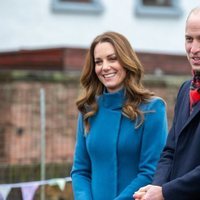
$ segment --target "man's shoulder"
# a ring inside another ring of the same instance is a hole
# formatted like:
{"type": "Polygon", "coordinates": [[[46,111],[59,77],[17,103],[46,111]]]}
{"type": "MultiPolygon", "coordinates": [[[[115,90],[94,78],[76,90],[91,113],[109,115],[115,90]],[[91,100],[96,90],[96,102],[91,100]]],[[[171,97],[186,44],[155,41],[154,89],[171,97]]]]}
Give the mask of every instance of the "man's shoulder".
{"type": "Polygon", "coordinates": [[[180,91],[181,91],[184,90],[182,91],[189,90],[191,84],[191,80],[185,80],[187,81],[183,82],[179,90],[180,91]]]}
{"type": "Polygon", "coordinates": [[[182,102],[182,100],[185,96],[189,97],[189,93],[191,82],[191,80],[186,80],[188,81],[183,82],[179,89],[177,96],[177,100],[181,100],[182,102]]]}

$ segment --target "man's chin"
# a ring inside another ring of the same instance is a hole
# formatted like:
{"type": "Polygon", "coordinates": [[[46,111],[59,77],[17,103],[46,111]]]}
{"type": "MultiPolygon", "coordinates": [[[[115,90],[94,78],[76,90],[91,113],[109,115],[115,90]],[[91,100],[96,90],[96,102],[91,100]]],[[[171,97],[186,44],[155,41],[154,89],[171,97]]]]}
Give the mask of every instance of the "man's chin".
{"type": "Polygon", "coordinates": [[[198,65],[194,66],[193,64],[192,69],[193,71],[200,72],[200,65],[196,66],[198,65]]]}
{"type": "Polygon", "coordinates": [[[193,72],[192,71],[193,76],[200,76],[200,66],[192,66],[192,70],[193,72]]]}

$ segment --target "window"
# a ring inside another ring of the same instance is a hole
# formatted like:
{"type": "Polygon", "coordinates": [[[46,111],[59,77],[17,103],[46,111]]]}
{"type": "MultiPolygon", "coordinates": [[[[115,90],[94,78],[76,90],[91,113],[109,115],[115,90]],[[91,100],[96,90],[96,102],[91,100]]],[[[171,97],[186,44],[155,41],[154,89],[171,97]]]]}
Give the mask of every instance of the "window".
{"type": "Polygon", "coordinates": [[[178,4],[179,0],[137,0],[136,7],[136,14],[142,16],[168,16],[177,17],[181,15],[181,11],[178,4]]]}
{"type": "Polygon", "coordinates": [[[79,2],[83,2],[86,3],[84,2],[89,3],[93,1],[89,0],[62,0],[60,1],[69,2],[74,2],[72,3],[79,2]]]}
{"type": "Polygon", "coordinates": [[[97,14],[102,12],[103,11],[103,7],[99,0],[52,0],[52,4],[54,12],[55,11],[61,11],[82,13],[95,13],[97,14]]]}
{"type": "Polygon", "coordinates": [[[172,1],[168,0],[142,0],[143,5],[146,6],[159,6],[168,7],[172,6],[172,1]]]}

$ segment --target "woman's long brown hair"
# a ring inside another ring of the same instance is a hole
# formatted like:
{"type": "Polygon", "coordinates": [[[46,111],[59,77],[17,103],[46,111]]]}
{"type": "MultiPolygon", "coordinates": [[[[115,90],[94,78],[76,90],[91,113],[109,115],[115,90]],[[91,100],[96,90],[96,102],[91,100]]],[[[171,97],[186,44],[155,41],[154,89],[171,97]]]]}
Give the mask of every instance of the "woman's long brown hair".
{"type": "Polygon", "coordinates": [[[140,104],[148,101],[153,95],[153,93],[143,87],[141,80],[143,75],[143,67],[140,62],[136,54],[132,48],[128,40],[122,35],[118,33],[114,32],[105,32],[95,38],[91,45],[87,54],[84,66],[82,72],[80,81],[82,86],[82,90],[83,94],[79,97],[76,103],[78,110],[82,113],[84,121],[85,127],[85,132],[88,133],[90,126],[88,118],[96,114],[98,109],[98,105],[96,100],[96,96],[101,95],[103,91],[104,86],[99,80],[95,72],[94,51],[95,48],[98,43],[108,42],[113,45],[117,58],[121,65],[125,68],[126,72],[126,76],[124,84],[126,99],[125,103],[122,109],[123,114],[128,117],[132,120],[141,119],[137,123],[137,127],[143,123],[144,119],[144,115],[139,109],[140,104]]]}

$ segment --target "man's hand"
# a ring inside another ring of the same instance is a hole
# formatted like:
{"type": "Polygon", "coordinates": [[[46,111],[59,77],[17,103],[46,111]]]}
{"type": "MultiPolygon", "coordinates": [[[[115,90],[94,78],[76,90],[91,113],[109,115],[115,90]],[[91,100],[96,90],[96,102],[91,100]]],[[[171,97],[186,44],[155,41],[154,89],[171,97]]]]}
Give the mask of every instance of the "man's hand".
{"type": "Polygon", "coordinates": [[[150,185],[143,187],[138,190],[133,196],[135,199],[136,200],[164,200],[164,198],[162,192],[162,187],[158,186],[150,185]]]}
{"type": "Polygon", "coordinates": [[[164,198],[162,192],[162,187],[158,186],[153,186],[150,188],[149,189],[146,193],[144,200],[164,200],[164,198]]]}
{"type": "Polygon", "coordinates": [[[154,185],[148,185],[144,187],[142,187],[137,191],[133,194],[133,198],[136,200],[144,200],[144,198],[146,194],[146,192],[154,185]]]}

